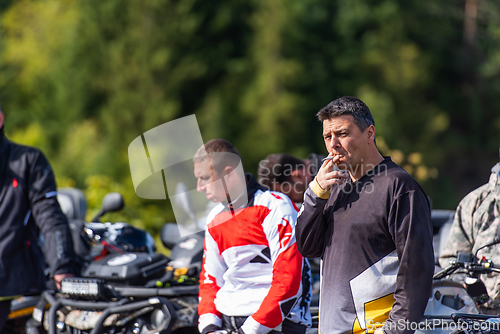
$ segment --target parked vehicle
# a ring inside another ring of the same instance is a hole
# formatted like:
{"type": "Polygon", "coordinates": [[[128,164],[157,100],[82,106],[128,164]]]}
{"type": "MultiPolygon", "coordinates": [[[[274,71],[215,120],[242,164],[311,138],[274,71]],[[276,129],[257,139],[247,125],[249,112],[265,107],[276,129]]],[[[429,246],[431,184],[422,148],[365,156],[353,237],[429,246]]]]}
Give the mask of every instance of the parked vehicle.
{"type": "Polygon", "coordinates": [[[432,330],[428,329],[417,331],[421,333],[429,333],[444,332],[449,333],[455,330],[457,322],[459,318],[468,319],[484,320],[489,318],[481,316],[477,306],[486,302],[489,298],[485,285],[480,279],[480,275],[493,272],[500,273],[500,269],[494,267],[491,259],[481,258],[477,258],[478,251],[484,248],[496,245],[500,243],[500,228],[499,226],[495,239],[479,248],[475,254],[464,252],[458,252],[456,260],[450,263],[450,265],[436,273],[434,277],[433,290],[428,303],[424,316],[423,322],[433,323],[432,330]],[[463,283],[450,280],[450,275],[459,273],[464,274],[463,283]]]}
{"type": "Polygon", "coordinates": [[[51,334],[143,333],[197,333],[197,305],[198,287],[195,280],[190,277],[189,269],[175,268],[168,265],[172,260],[161,253],[154,253],[154,243],[152,237],[146,232],[124,223],[99,223],[99,218],[105,214],[123,208],[123,200],[120,194],[115,193],[107,195],[103,201],[102,209],[92,223],[83,223],[83,234],[77,229],[75,234],[78,238],[83,237],[82,244],[90,247],[83,246],[81,254],[85,260],[80,277],[66,278],[61,283],[61,290],[57,292],[48,290],[43,293],[41,301],[33,312],[33,318],[30,322],[30,333],[39,333],[45,330],[51,334]]]}

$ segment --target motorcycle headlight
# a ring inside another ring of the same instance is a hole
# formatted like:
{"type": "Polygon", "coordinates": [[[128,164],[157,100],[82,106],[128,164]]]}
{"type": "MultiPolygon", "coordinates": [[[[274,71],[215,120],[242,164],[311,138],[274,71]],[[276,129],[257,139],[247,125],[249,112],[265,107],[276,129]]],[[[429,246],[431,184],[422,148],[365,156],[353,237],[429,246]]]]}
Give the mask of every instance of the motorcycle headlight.
{"type": "Polygon", "coordinates": [[[80,298],[89,299],[95,299],[99,297],[101,293],[102,287],[102,281],[97,279],[73,278],[66,278],[61,281],[61,293],[80,298]]]}
{"type": "Polygon", "coordinates": [[[151,319],[150,319],[152,327],[156,330],[161,330],[167,327],[169,324],[172,318],[167,308],[165,307],[160,308],[162,309],[156,309],[152,311],[151,315],[151,319]]]}

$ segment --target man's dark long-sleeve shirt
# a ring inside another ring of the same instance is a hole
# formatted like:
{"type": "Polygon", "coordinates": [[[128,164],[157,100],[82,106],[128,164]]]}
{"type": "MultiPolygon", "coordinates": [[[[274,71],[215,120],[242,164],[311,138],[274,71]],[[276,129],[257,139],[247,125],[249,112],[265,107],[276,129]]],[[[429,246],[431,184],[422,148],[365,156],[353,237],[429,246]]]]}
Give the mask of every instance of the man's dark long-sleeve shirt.
{"type": "Polygon", "coordinates": [[[320,303],[320,327],[322,333],[361,333],[385,322],[383,329],[386,334],[412,332],[404,329],[406,322],[420,322],[431,291],[434,263],[429,202],[424,192],[415,180],[389,158],[385,158],[382,162],[357,181],[334,187],[328,199],[319,198],[311,188],[307,189],[297,223],[297,242],[299,250],[304,257],[321,257],[323,261],[320,303]]]}

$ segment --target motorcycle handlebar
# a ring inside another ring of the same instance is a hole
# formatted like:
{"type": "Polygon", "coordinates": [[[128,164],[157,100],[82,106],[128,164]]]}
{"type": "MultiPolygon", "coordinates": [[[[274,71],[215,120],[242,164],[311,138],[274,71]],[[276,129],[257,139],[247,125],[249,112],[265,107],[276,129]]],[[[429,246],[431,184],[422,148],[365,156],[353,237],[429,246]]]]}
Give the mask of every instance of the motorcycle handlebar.
{"type": "Polygon", "coordinates": [[[451,274],[461,267],[463,267],[457,263],[453,263],[448,266],[440,271],[438,273],[434,274],[433,279],[441,279],[451,274]]]}
{"type": "Polygon", "coordinates": [[[463,268],[467,270],[469,275],[476,273],[486,273],[495,272],[500,273],[500,268],[492,267],[491,263],[485,262],[487,263],[480,263],[478,264],[473,262],[469,262],[461,263],[456,262],[451,264],[434,275],[432,279],[441,279],[447,276],[452,274],[459,269],[463,268]]]}

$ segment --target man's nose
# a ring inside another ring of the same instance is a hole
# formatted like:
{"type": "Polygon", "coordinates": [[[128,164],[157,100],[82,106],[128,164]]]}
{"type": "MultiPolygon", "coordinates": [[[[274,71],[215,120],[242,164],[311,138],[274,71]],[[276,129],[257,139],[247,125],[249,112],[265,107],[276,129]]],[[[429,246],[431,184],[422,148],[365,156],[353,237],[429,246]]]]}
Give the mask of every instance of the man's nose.
{"type": "Polygon", "coordinates": [[[196,188],[198,192],[204,192],[205,188],[201,181],[199,180],[197,180],[197,188],[196,188]]]}
{"type": "Polygon", "coordinates": [[[333,135],[332,134],[330,141],[330,147],[332,148],[339,147],[340,145],[340,143],[338,137],[337,137],[333,135]]]}

